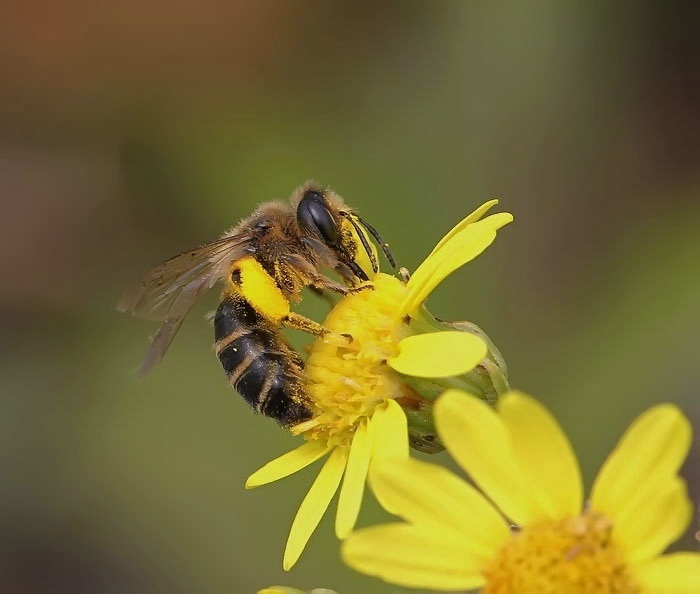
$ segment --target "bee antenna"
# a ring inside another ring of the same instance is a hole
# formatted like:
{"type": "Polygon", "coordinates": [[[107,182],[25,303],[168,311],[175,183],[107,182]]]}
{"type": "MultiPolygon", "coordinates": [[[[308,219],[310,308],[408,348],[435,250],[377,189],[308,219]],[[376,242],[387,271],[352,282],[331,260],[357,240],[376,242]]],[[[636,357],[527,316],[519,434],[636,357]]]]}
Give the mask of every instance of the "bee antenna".
{"type": "Polygon", "coordinates": [[[355,220],[353,215],[352,215],[343,211],[342,215],[350,221],[358,235],[363,246],[370,260],[372,267],[373,272],[376,273],[378,272],[378,263],[376,259],[375,255],[370,246],[368,242],[365,234],[355,220]]]}
{"type": "Polygon", "coordinates": [[[381,247],[383,252],[386,257],[392,268],[396,268],[396,262],[389,248],[389,244],[384,241],[378,231],[371,225],[361,218],[362,217],[357,216],[358,221],[363,225],[372,236],[379,244],[381,247]]]}

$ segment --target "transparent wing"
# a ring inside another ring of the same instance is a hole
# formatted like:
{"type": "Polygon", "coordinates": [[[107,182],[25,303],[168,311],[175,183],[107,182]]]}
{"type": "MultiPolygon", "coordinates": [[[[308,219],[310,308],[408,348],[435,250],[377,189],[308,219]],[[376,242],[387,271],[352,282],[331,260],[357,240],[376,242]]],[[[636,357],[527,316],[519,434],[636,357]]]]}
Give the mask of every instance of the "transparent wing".
{"type": "Polygon", "coordinates": [[[139,376],[143,375],[161,360],[171,343],[184,318],[200,296],[212,287],[226,274],[232,263],[249,253],[250,236],[246,234],[236,234],[182,253],[166,261],[149,271],[130,289],[126,292],[117,305],[118,311],[146,319],[161,321],[162,325],[151,339],[149,350],[139,372],[139,376]]]}

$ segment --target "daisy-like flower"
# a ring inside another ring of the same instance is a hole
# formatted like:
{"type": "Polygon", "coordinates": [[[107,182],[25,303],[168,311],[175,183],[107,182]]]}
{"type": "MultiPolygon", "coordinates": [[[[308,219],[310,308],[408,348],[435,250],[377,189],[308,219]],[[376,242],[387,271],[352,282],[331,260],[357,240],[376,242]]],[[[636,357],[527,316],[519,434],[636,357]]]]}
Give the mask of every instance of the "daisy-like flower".
{"type": "Polygon", "coordinates": [[[408,522],[377,526],[358,531],[342,544],[344,561],[357,570],[402,585],[448,591],[481,588],[481,594],[697,594],[700,590],[700,553],[660,554],[683,534],[691,519],[692,507],[678,472],[691,443],[691,425],[677,407],[666,403],[651,408],[633,423],[598,473],[588,502],[584,504],[580,469],[568,440],[552,416],[534,399],[513,391],[500,398],[497,411],[471,396],[455,390],[446,392],[435,405],[436,424],[451,455],[490,499],[444,468],[410,459],[398,460],[375,471],[373,479],[394,512],[408,522]]]}
{"type": "Polygon", "coordinates": [[[485,204],[463,220],[445,236],[407,282],[379,272],[373,279],[373,288],[347,296],[332,310],[323,325],[331,332],[313,345],[304,370],[314,417],[292,428],[293,433],[304,437],[305,444],[268,463],[248,478],[246,488],[252,488],[281,479],[322,458],[327,457],[317,477],[303,501],[293,522],[284,554],[283,567],[288,570],[295,564],[339,487],[340,491],[335,527],[338,538],[349,536],[358,515],[368,472],[380,459],[408,457],[408,430],[405,409],[420,408],[421,396],[405,381],[409,375],[419,379],[440,378],[462,385],[460,376],[472,370],[485,359],[489,350],[483,339],[475,333],[451,330],[439,331],[424,312],[423,303],[436,286],[452,272],[477,256],[494,241],[498,229],[512,220],[512,214],[500,213],[481,218],[497,201],[485,204]],[[353,336],[351,344],[343,338],[342,334],[353,336]]]}
{"type": "Polygon", "coordinates": [[[309,592],[305,592],[301,590],[297,590],[296,588],[289,588],[286,586],[270,586],[269,588],[265,588],[262,590],[258,590],[258,594],[336,594],[338,593],[326,588],[315,588],[309,592]]]}

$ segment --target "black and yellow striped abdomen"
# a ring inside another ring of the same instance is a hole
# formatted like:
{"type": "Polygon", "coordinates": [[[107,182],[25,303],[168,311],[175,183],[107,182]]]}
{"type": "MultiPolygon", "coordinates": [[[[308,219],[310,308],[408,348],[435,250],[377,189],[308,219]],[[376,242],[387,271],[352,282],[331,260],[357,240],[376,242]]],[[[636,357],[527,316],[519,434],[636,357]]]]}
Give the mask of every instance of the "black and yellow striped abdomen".
{"type": "Polygon", "coordinates": [[[256,411],[274,419],[284,426],[289,426],[310,418],[311,413],[306,403],[306,393],[302,382],[303,364],[298,354],[290,348],[276,328],[239,294],[226,295],[216,311],[214,326],[217,355],[231,384],[256,411]]]}

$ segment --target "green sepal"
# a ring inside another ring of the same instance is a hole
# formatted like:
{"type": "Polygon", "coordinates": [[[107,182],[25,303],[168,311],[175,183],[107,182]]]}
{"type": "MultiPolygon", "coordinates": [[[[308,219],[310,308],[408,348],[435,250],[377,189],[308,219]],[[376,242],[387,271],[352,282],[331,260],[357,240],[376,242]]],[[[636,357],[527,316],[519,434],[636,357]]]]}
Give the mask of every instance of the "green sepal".
{"type": "Polygon", "coordinates": [[[411,330],[416,333],[423,333],[448,330],[468,332],[480,337],[487,345],[487,355],[474,369],[463,375],[444,378],[418,378],[405,375],[403,379],[417,397],[401,403],[408,420],[409,442],[414,449],[427,453],[437,453],[444,450],[444,446],[441,442],[433,419],[432,411],[433,401],[447,389],[456,388],[467,392],[482,399],[491,405],[495,405],[499,397],[509,389],[506,363],[499,350],[485,332],[474,323],[466,321],[449,322],[437,319],[423,305],[420,318],[411,320],[411,330]]]}

